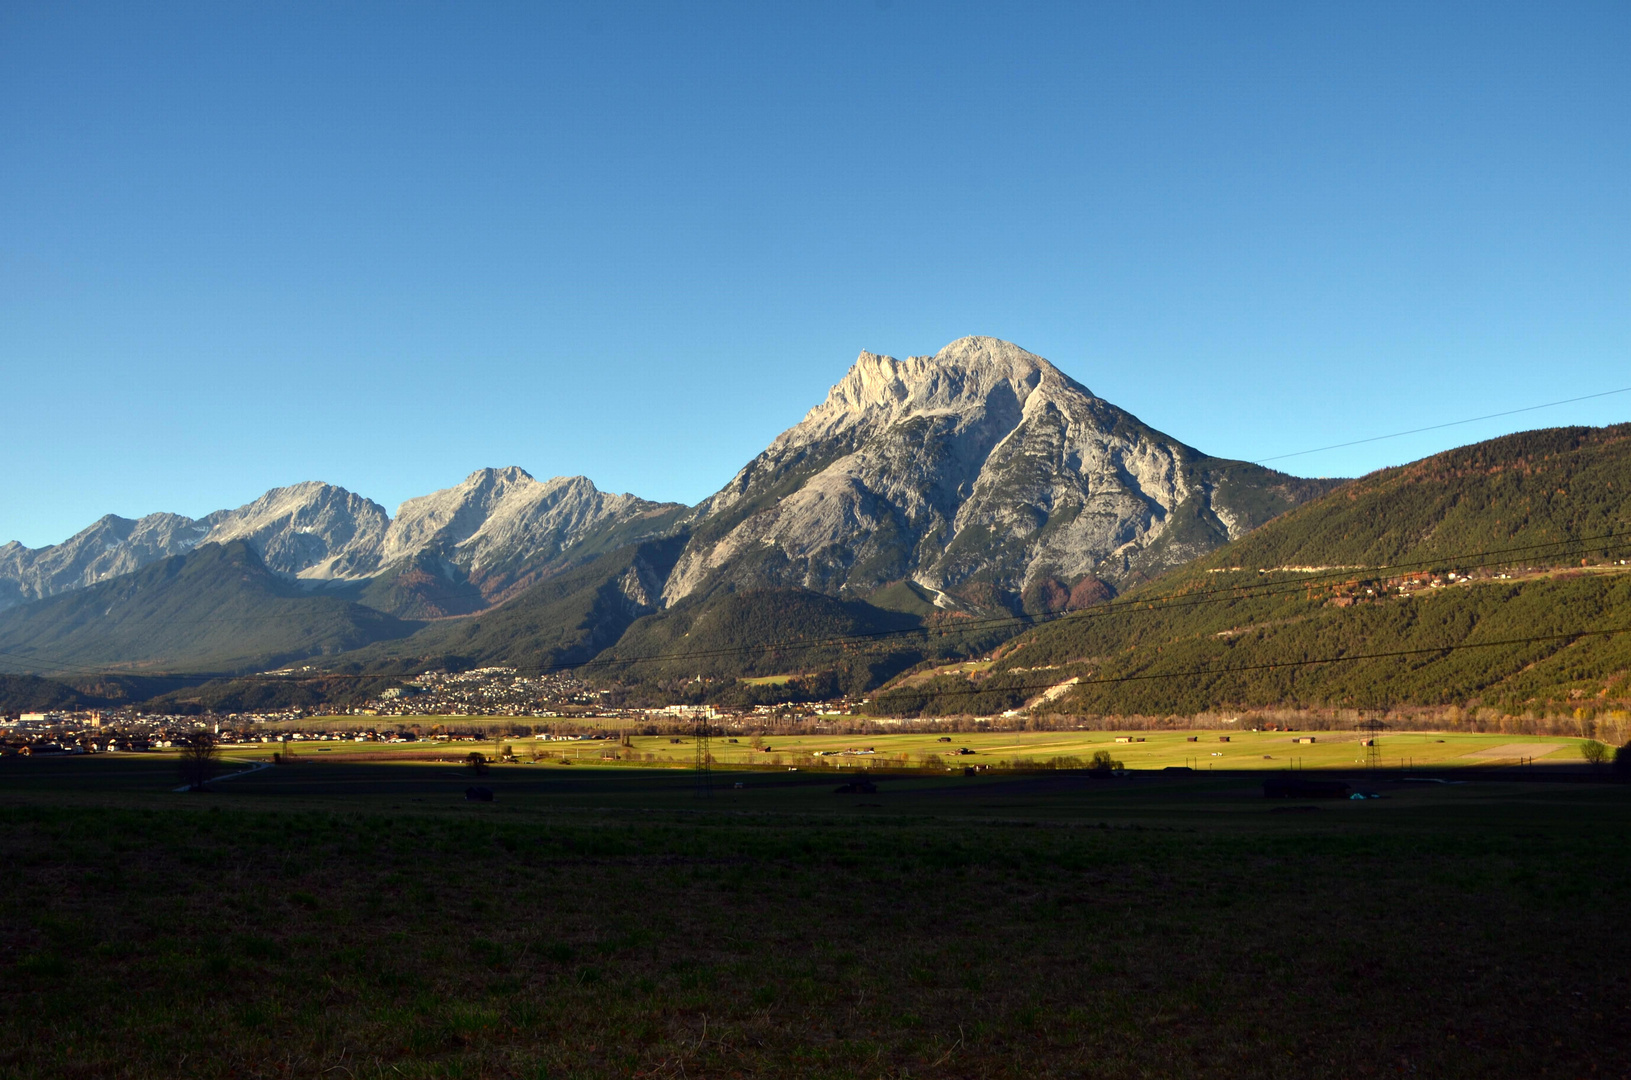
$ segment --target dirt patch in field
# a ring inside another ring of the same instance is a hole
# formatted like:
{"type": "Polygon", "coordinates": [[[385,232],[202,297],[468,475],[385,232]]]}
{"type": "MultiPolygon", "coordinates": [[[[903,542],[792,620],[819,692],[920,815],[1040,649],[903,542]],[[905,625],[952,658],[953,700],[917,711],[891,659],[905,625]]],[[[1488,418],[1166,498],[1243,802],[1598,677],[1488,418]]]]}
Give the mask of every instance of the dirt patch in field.
{"type": "Polygon", "coordinates": [[[1489,748],[1462,755],[1464,758],[1485,759],[1501,759],[1527,757],[1533,758],[1546,755],[1562,748],[1560,744],[1550,743],[1512,743],[1489,748]]]}

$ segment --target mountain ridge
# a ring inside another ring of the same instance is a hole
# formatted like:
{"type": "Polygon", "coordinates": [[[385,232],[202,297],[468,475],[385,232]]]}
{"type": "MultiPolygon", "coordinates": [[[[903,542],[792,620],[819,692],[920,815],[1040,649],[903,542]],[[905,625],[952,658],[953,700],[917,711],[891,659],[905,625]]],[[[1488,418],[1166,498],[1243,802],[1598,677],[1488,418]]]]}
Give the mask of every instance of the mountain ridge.
{"type": "Polygon", "coordinates": [[[1116,587],[1233,539],[1271,516],[1341,483],[1306,480],[1243,462],[1212,458],[1157,431],[1104,400],[1039,356],[996,338],[969,337],[952,343],[934,355],[895,359],[865,351],[825,399],[686,517],[694,537],[664,592],[665,605],[709,588],[778,585],[863,595],[904,579],[933,591],[948,607],[951,592],[972,608],[1009,606],[1041,577],[1056,579],[1066,590],[1092,575],[1116,587]]]}
{"type": "Polygon", "coordinates": [[[1398,704],[1524,714],[1560,708],[1582,720],[1631,703],[1631,634],[1601,634],[1624,626],[1631,591],[1631,423],[1607,427],[1542,429],[1499,437],[1368,474],[1127,596],[1124,606],[1042,625],[1006,642],[991,668],[975,680],[945,675],[885,691],[880,709],[901,713],[998,712],[1025,706],[1073,715],[1161,715],[1272,707],[1385,709],[1398,704]],[[1080,682],[1046,702],[1035,701],[1037,682],[1080,682]]]}
{"type": "Polygon", "coordinates": [[[118,668],[137,673],[183,667],[195,670],[241,671],[315,656],[339,654],[385,638],[407,636],[415,626],[342,597],[315,594],[269,568],[246,539],[206,544],[96,584],[0,612],[0,649],[13,664],[34,662],[40,672],[70,672],[89,667],[118,668]]]}
{"type": "MultiPolygon", "coordinates": [[[[0,567],[13,565],[13,600],[105,584],[148,564],[220,544],[240,545],[293,589],[414,621],[458,619],[518,603],[530,614],[497,619],[557,658],[611,648],[628,631],[650,640],[683,639],[686,620],[759,627],[729,595],[752,594],[754,604],[781,605],[811,627],[839,617],[882,626],[895,617],[1050,612],[1090,605],[1219,546],[1340,482],[1302,479],[1247,463],[1210,457],[1103,400],[1044,358],[996,338],[967,336],[930,355],[901,359],[864,351],[824,398],[695,508],[603,492],[582,476],[538,480],[519,466],[478,469],[456,485],[402,502],[393,518],[378,503],[317,480],[273,489],[249,504],[201,518],[108,519],[56,549],[0,548],[0,567]],[[621,555],[642,545],[654,555],[629,562],[621,555]]],[[[517,657],[492,634],[417,633],[403,649],[376,649],[376,658],[445,649],[517,657]]],[[[130,642],[109,626],[105,658],[118,663],[130,642]]]]}
{"type": "Polygon", "coordinates": [[[210,543],[247,542],[272,571],[317,589],[435,570],[442,581],[414,579],[405,588],[376,588],[374,595],[401,593],[402,614],[461,614],[491,606],[541,576],[576,563],[569,553],[582,541],[597,554],[609,534],[621,538],[663,530],[682,507],[599,491],[586,477],[559,477],[539,482],[521,468],[477,470],[458,485],[404,502],[394,519],[379,504],[334,485],[315,480],[272,489],[251,502],[196,519],[161,512],[133,520],[109,515],[60,544],[32,550],[14,541],[0,547],[0,610],[97,584],[210,543]],[[413,592],[416,583],[439,595],[440,605],[413,592]]]}

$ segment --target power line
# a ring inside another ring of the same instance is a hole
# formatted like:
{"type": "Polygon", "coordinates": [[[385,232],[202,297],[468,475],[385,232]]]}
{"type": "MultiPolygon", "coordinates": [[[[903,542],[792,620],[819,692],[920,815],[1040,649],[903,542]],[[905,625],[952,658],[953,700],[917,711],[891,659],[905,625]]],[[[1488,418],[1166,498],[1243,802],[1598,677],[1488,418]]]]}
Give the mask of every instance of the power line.
{"type": "Polygon", "coordinates": [[[1301,451],[1270,456],[1254,460],[1252,464],[1258,464],[1308,455],[1334,449],[1360,445],[1497,418],[1525,413],[1567,404],[1631,392],[1631,386],[1567,399],[1438,424],[1301,451]]]}

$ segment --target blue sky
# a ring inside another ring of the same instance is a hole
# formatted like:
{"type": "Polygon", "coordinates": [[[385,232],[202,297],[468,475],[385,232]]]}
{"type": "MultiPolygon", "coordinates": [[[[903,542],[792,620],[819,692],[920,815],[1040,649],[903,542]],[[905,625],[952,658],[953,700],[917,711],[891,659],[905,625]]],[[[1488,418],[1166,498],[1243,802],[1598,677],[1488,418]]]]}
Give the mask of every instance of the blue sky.
{"type": "MultiPolygon", "coordinates": [[[[1631,385],[1631,5],[971,4],[854,0],[801,4],[0,4],[0,540],[56,543],[103,513],[208,512],[306,478],[335,482],[386,504],[453,483],[480,466],[518,464],[540,476],[583,472],[604,488],[687,502],[704,497],[825,394],[862,348],[908,356],[975,332],[1014,340],[1153,425],[1210,453],[1250,459],[1631,385]]],[[[1631,420],[1629,394],[1283,462],[1303,474],[1349,475],[1521,427],[1631,420]]]]}

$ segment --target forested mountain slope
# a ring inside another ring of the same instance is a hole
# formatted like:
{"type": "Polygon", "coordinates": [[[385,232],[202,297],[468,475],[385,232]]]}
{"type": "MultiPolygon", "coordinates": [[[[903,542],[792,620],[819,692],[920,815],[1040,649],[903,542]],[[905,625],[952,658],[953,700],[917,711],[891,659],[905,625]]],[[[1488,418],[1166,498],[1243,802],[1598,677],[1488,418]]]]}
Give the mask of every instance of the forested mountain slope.
{"type": "Polygon", "coordinates": [[[1470,446],[1363,478],[1120,600],[1043,626],[1014,639],[981,679],[925,678],[882,699],[882,710],[981,713],[1031,704],[1046,711],[1093,713],[1180,713],[1277,705],[1380,708],[1404,704],[1498,708],[1507,712],[1618,709],[1631,700],[1631,634],[1598,635],[1631,622],[1631,425],[1529,432],[1470,446]],[[1051,700],[1038,701],[1043,687],[1060,687],[1051,700]]]}
{"type": "Polygon", "coordinates": [[[345,671],[404,673],[503,664],[531,674],[584,662],[618,641],[634,620],[656,611],[657,594],[683,543],[683,537],[653,540],[627,545],[531,586],[503,605],[472,617],[435,621],[409,637],[381,643],[337,659],[333,666],[345,671]]]}
{"type": "Polygon", "coordinates": [[[723,592],[707,598],[687,601],[634,623],[620,641],[584,670],[598,682],[656,686],[677,694],[696,681],[696,694],[745,678],[797,674],[818,677],[827,691],[819,696],[862,692],[924,657],[924,636],[898,633],[923,626],[923,617],[879,608],[862,601],[844,600],[803,589],[781,589],[763,591],[723,592]]]}
{"type": "Polygon", "coordinates": [[[1303,565],[1354,565],[1376,569],[1412,560],[1444,560],[1447,565],[1480,551],[1615,534],[1631,527],[1631,423],[1602,428],[1572,427],[1523,432],[1463,447],[1352,481],[1334,493],[1288,512],[1268,526],[1184,567],[1183,576],[1229,566],[1257,569],[1303,565]]]}
{"type": "Polygon", "coordinates": [[[246,541],[207,545],[92,586],[0,612],[0,648],[11,665],[49,674],[112,669],[143,670],[236,671],[342,652],[385,638],[406,636],[417,626],[342,598],[313,592],[271,571],[246,541]]]}

